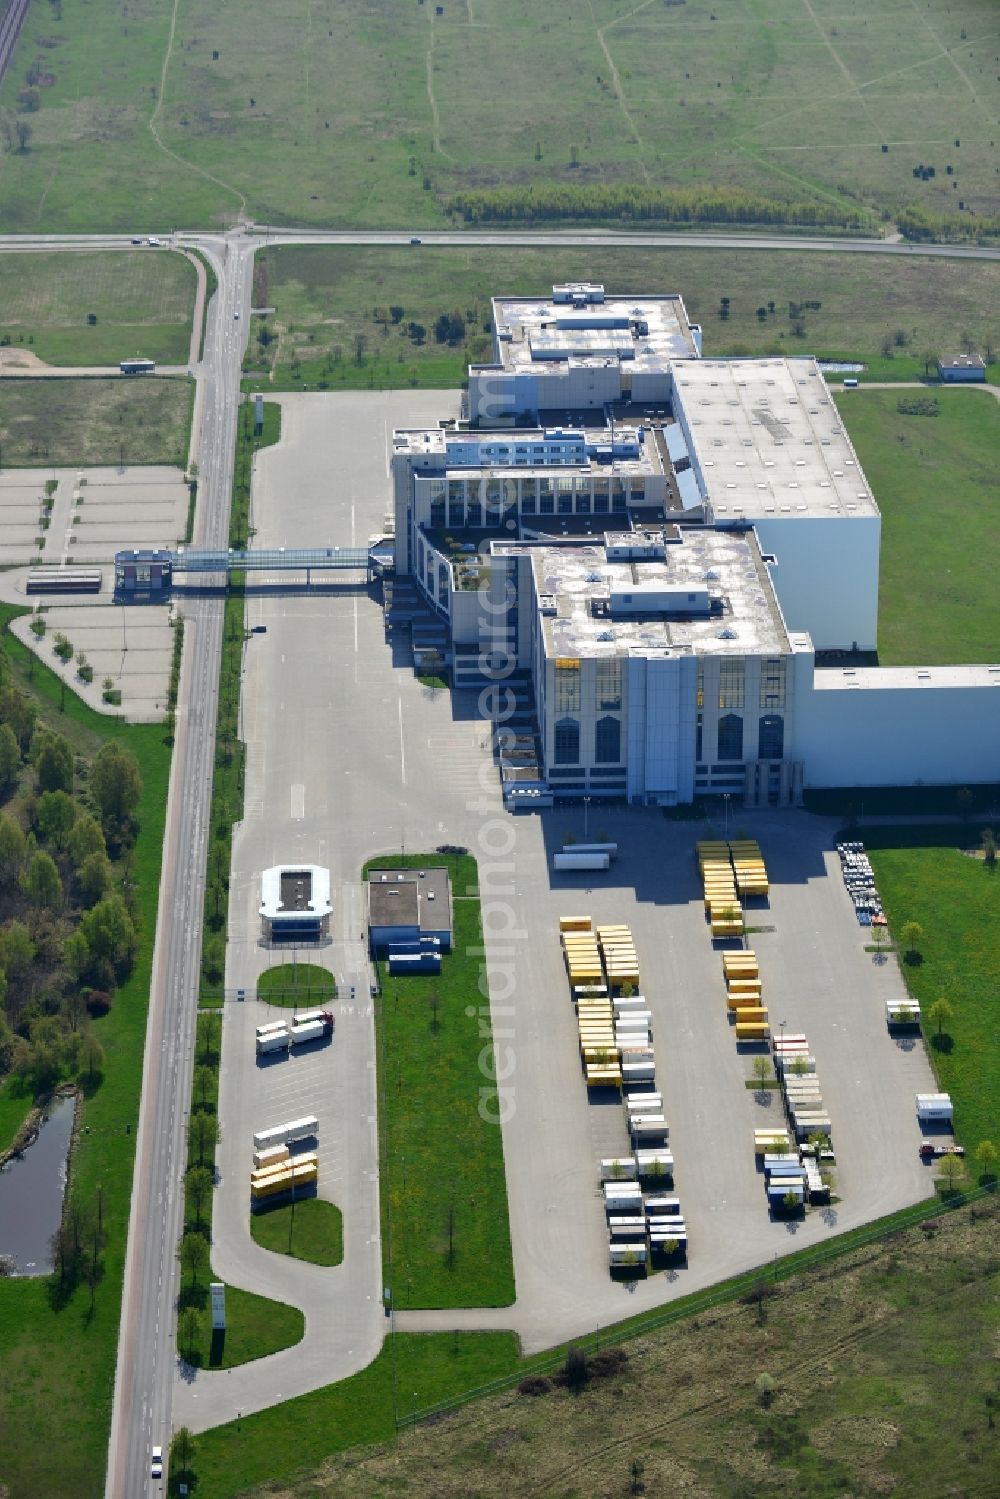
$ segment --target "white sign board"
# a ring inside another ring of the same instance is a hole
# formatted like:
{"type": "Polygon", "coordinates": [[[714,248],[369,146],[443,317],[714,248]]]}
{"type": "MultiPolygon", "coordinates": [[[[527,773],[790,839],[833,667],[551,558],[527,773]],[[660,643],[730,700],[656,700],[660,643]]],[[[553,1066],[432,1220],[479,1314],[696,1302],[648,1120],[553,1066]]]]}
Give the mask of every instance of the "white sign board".
{"type": "Polygon", "coordinates": [[[210,1287],[211,1297],[212,1325],[213,1331],[224,1330],[226,1325],[225,1314],[225,1285],[221,1283],[211,1283],[210,1287]]]}

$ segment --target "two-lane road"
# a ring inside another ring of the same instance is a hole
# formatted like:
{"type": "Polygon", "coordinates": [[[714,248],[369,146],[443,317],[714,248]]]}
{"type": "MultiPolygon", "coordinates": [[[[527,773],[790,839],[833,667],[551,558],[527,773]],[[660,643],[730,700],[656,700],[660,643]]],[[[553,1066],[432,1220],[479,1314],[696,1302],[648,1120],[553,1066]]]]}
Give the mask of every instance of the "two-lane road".
{"type": "MultiPolygon", "coordinates": [[[[210,809],[224,603],[219,599],[200,599],[186,606],[187,625],[162,872],[123,1301],[106,1493],[116,1499],[131,1499],[150,1490],[150,1446],[170,1444],[171,1398],[176,1361],[175,1307],[179,1278],[176,1250],[182,1227],[186,1135],[199,990],[203,888],[210,809]]],[[[210,311],[203,371],[199,450],[201,489],[197,541],[204,546],[226,546],[244,322],[233,315],[249,306],[252,247],[206,244],[220,283],[210,311]]]]}

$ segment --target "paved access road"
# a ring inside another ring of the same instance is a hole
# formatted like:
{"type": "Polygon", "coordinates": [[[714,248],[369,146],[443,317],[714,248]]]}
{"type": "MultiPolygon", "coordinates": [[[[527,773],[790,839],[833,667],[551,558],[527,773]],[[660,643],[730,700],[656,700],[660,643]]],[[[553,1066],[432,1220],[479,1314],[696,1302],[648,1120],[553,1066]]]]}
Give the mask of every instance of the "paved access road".
{"type": "MultiPolygon", "coordinates": [[[[175,1361],[175,1305],[178,1281],[176,1251],[182,1224],[182,1189],[200,971],[202,903],[214,746],[222,623],[221,600],[199,600],[186,607],[187,623],[165,839],[126,1264],[106,1494],[127,1499],[149,1491],[149,1448],[157,1442],[167,1448],[172,1428],[171,1401],[175,1361]]],[[[248,308],[253,250],[214,239],[203,242],[220,282],[210,310],[198,408],[200,500],[195,537],[201,545],[224,546],[227,538],[241,349],[234,312],[248,308]]]]}

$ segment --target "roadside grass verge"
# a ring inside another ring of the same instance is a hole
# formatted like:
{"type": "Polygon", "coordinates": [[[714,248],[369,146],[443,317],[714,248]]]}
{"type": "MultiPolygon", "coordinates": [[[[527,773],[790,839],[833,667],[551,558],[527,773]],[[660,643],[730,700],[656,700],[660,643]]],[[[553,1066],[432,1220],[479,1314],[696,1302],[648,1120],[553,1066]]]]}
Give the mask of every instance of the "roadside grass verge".
{"type": "Polygon", "coordinates": [[[162,725],[130,725],[96,714],[71,692],[62,693],[60,681],[7,630],[10,620],[23,611],[0,605],[0,623],[17,685],[35,696],[42,721],[89,755],[111,738],[129,749],[139,762],[143,783],[138,832],[129,875],[138,940],[135,963],[128,980],[116,990],[110,1012],[92,1023],[105,1054],[101,1083],[79,1104],[79,1137],[70,1166],[71,1189],[89,1203],[100,1193],[106,1242],[102,1279],[93,1299],[82,1284],[65,1300],[53,1293],[48,1278],[0,1280],[0,1417],[2,1478],[14,1499],[33,1499],[34,1495],[99,1496],[103,1491],[119,1323],[123,1272],[166,807],[170,752],[162,725]]]}
{"type": "Polygon", "coordinates": [[[302,963],[284,963],[264,971],[257,981],[257,998],[269,1004],[296,1009],[318,1007],[336,999],[337,985],[333,974],[316,964],[302,963]]]}
{"type": "Polygon", "coordinates": [[[967,1169],[973,1181],[980,1175],[973,1153],[984,1138],[1000,1144],[1000,1030],[997,1025],[996,994],[996,964],[1000,943],[1000,868],[991,868],[961,851],[980,847],[977,826],[937,826],[921,827],[864,827],[859,833],[869,854],[892,932],[898,936],[904,923],[915,921],[923,928],[916,962],[901,961],[901,969],[910,992],[921,1004],[928,1051],[943,1090],[951,1093],[955,1110],[955,1132],[967,1150],[967,1169]],[[941,1037],[926,1011],[941,996],[952,1006],[953,1016],[943,1024],[941,1037]]]}
{"type": "Polygon", "coordinates": [[[180,255],[144,247],[124,250],[0,254],[0,335],[48,364],[59,366],[114,366],[127,357],[144,357],[169,366],[187,363],[196,284],[194,268],[180,255]]]}
{"type": "Polygon", "coordinates": [[[343,1260],[343,1221],[340,1209],[328,1201],[313,1197],[294,1203],[279,1203],[264,1207],[251,1214],[251,1233],[255,1242],[265,1249],[327,1267],[339,1265],[343,1260]]]}
{"type": "Polygon", "coordinates": [[[255,404],[253,400],[244,400],[239,411],[234,468],[234,481],[230,523],[229,546],[235,549],[243,549],[252,545],[254,532],[250,524],[250,503],[254,453],[277,443],[281,435],[281,406],[274,402],[265,402],[263,428],[261,435],[255,435],[255,404]]]}
{"type": "Polygon", "coordinates": [[[277,1481],[321,1462],[332,1451],[387,1440],[395,1430],[397,1417],[404,1421],[423,1408],[513,1372],[519,1363],[514,1334],[445,1334],[398,1334],[386,1343],[373,1363],[352,1378],[201,1434],[195,1440],[194,1470],[198,1481],[197,1492],[215,1499],[227,1499],[259,1484],[277,1481]]]}
{"type": "Polygon", "coordinates": [[[393,248],[271,245],[257,255],[256,276],[275,315],[252,320],[246,360],[246,389],[263,390],[406,388],[456,389],[464,383],[468,363],[491,359],[491,298],[502,293],[549,296],[554,282],[594,279],[614,291],[680,293],[690,318],[703,324],[705,356],[781,354],[857,359],[869,366],[862,379],[921,379],[925,357],[947,352],[964,332],[987,344],[1000,344],[1000,263],[894,258],[891,279],[879,256],[743,249],[605,247],[542,248],[513,246],[393,248]],[[437,342],[434,323],[441,315],[459,313],[465,332],[454,344],[437,342]],[[894,342],[891,359],[880,352],[886,338],[894,342]],[[415,342],[413,324],[424,330],[415,342]]]}
{"type": "MultiPolygon", "coordinates": [[[[443,956],[440,974],[395,977],[379,964],[380,993],[376,1008],[380,1125],[380,1187],[385,1275],[396,1308],[508,1305],[515,1299],[501,1127],[482,1100],[492,1089],[493,1056],[488,1003],[480,986],[484,973],[479,897],[462,893],[478,886],[472,857],[452,856],[459,879],[453,881],[453,951],[443,956]]],[[[445,862],[441,855],[412,855],[413,867],[435,868],[445,862]]],[[[363,870],[391,867],[399,861],[379,858],[363,870]]]]}
{"type": "Polygon", "coordinates": [[[4,378],[0,384],[0,430],[5,468],[132,465],[168,464],[186,468],[194,386],[187,378],[153,377],[126,379],[119,376],[87,378],[4,378]]]}
{"type": "Polygon", "coordinates": [[[863,466],[882,517],[878,647],[880,665],[954,664],[996,660],[1000,629],[1000,593],[995,584],[1000,565],[1000,529],[996,522],[996,455],[1000,448],[1000,405],[989,392],[929,387],[918,404],[934,410],[936,415],[909,414],[899,410],[901,392],[861,390],[838,394],[835,401],[863,466]]]}

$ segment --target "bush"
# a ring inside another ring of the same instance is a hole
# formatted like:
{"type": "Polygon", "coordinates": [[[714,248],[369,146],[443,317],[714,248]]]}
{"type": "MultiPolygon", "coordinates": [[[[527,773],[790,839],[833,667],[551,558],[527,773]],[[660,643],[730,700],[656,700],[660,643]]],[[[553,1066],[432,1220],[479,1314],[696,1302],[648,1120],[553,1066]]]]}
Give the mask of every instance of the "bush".
{"type": "Polygon", "coordinates": [[[538,1397],[552,1390],[552,1381],[545,1376],[529,1376],[521,1381],[518,1387],[518,1392],[523,1395],[538,1397]]]}
{"type": "Polygon", "coordinates": [[[108,992],[97,989],[91,989],[86,992],[85,1004],[89,1014],[95,1019],[104,1016],[110,1011],[112,1004],[112,997],[108,992]]]}

